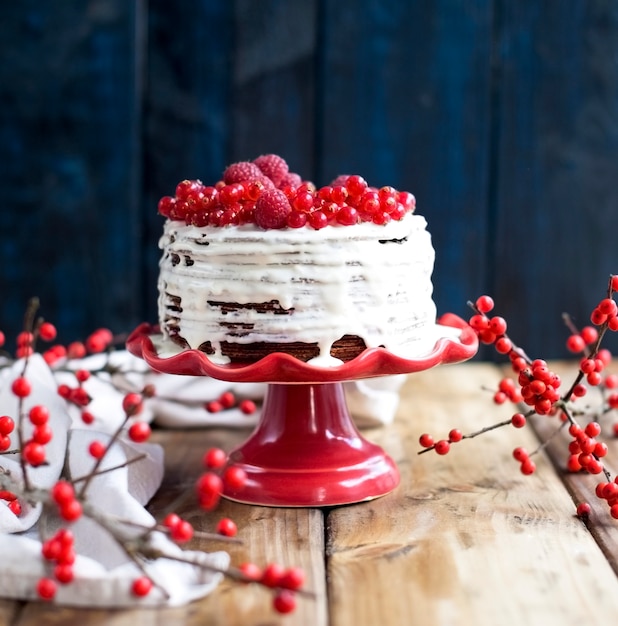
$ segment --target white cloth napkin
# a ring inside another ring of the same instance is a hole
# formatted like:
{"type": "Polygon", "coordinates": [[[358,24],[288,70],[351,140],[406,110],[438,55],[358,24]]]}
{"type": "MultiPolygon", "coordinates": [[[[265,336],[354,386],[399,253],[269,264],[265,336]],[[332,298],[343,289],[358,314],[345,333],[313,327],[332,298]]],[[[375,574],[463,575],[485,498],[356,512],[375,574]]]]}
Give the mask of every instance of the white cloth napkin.
{"type": "MultiPolygon", "coordinates": [[[[222,575],[194,565],[166,559],[158,559],[146,565],[146,570],[156,585],[148,596],[138,599],[131,594],[132,583],[142,572],[110,536],[89,519],[83,517],[70,527],[75,536],[75,547],[78,555],[74,566],[75,582],[59,586],[55,601],[64,605],[118,607],[138,605],[180,605],[208,594],[218,583],[222,575]]],[[[71,421],[64,402],[57,394],[57,381],[41,357],[35,354],[30,360],[26,374],[33,387],[33,393],[26,399],[25,410],[37,404],[44,404],[50,411],[50,423],[55,435],[47,447],[49,464],[28,470],[31,485],[44,489],[51,487],[65,470],[73,479],[88,474],[94,462],[86,450],[91,440],[109,441],[109,436],[99,430],[80,428],[81,422],[71,421]]],[[[119,445],[112,447],[101,468],[121,465],[129,458],[146,453],[146,458],[94,478],[88,490],[89,502],[101,513],[152,527],[155,521],[144,507],[160,486],[163,473],[163,450],[159,445],[123,442],[119,445]]],[[[36,584],[41,577],[49,575],[49,566],[41,556],[41,536],[46,539],[56,531],[58,520],[42,515],[42,506],[23,503],[23,513],[16,517],[4,503],[0,503],[0,597],[20,599],[37,599],[36,584]]],[[[152,539],[153,544],[168,555],[179,555],[221,569],[227,568],[229,557],[225,552],[206,553],[194,551],[183,551],[162,533],[155,532],[152,539]]],[[[17,400],[10,390],[11,383],[21,372],[24,362],[17,362],[14,366],[3,371],[0,377],[0,413],[17,418],[17,400]]],[[[21,476],[19,458],[14,455],[0,455],[0,469],[16,477],[21,476]]],[[[99,408],[110,422],[118,422],[117,408],[101,399],[99,408]]]]}

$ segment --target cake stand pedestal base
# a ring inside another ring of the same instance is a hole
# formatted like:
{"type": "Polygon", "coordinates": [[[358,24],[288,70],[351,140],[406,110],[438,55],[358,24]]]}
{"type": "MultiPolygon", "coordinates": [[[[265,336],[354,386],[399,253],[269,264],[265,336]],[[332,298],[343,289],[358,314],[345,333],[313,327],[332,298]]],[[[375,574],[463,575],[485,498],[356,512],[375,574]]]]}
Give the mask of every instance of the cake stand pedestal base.
{"type": "Polygon", "coordinates": [[[229,463],[242,468],[247,474],[247,484],[239,490],[226,487],[223,494],[228,499],[250,504],[293,507],[330,506],[366,501],[386,494],[396,488],[399,482],[399,473],[393,460],[378,446],[367,441],[360,435],[347,410],[342,382],[330,383],[268,384],[260,421],[249,439],[230,453],[229,463]]]}

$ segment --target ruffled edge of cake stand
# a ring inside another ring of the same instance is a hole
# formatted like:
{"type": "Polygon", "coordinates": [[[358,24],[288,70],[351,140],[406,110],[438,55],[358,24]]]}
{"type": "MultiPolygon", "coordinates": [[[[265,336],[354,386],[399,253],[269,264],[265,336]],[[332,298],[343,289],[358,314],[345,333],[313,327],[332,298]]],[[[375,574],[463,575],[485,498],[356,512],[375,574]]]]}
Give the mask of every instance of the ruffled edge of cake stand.
{"type": "Polygon", "coordinates": [[[205,353],[195,349],[181,350],[175,353],[159,352],[156,345],[163,339],[158,326],[144,323],[137,327],[127,339],[127,349],[134,355],[144,359],[152,369],[165,373],[182,375],[205,376],[233,382],[302,383],[330,383],[389,375],[412,373],[428,369],[441,364],[454,363],[467,360],[474,356],[478,349],[478,339],[476,334],[463,319],[451,313],[446,313],[437,320],[437,327],[445,327],[444,336],[439,337],[429,353],[419,357],[409,358],[395,354],[383,348],[368,348],[351,361],[333,366],[317,366],[306,363],[284,353],[272,353],[252,364],[219,364],[212,361],[205,353]],[[460,329],[458,336],[454,336],[453,329],[460,329]]]}

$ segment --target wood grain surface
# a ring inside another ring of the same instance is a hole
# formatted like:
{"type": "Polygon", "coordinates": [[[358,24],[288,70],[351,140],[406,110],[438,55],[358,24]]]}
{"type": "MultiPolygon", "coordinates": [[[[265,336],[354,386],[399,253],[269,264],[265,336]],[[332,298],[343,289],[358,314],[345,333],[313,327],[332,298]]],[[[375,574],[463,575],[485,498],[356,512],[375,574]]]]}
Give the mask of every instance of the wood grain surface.
{"type": "Polygon", "coordinates": [[[391,426],[363,431],[366,438],[383,446],[399,464],[402,481],[393,493],[370,502],[327,509],[254,507],[226,501],[214,514],[198,513],[190,497],[179,503],[199,473],[202,453],[211,444],[229,449],[247,438],[247,430],[156,431],[156,439],[166,447],[166,479],[150,508],[157,517],[173,507],[191,519],[199,530],[211,531],[220,517],[230,516],[239,524],[241,545],[195,539],[188,547],[211,550],[228,549],[235,565],[249,560],[264,564],[275,561],[304,567],[311,596],[299,598],[298,611],[286,617],[272,612],[270,594],[261,588],[224,581],[210,596],[183,607],[161,610],[75,610],[38,603],[0,602],[0,626],[99,624],[142,626],[173,624],[260,626],[267,624],[354,626],[417,624],[427,625],[578,626],[591,620],[610,621],[618,608],[618,580],[614,571],[618,551],[616,523],[600,515],[587,526],[575,516],[574,497],[587,496],[586,476],[565,476],[553,451],[537,455],[537,473],[525,478],[510,454],[517,445],[532,450],[539,444],[533,429],[503,428],[454,445],[444,458],[432,452],[418,456],[418,436],[426,431],[441,439],[455,426],[466,434],[510,416],[512,407],[494,405],[489,391],[503,375],[493,364],[467,364],[442,367],[410,376],[404,387],[396,420],[391,426]]]}

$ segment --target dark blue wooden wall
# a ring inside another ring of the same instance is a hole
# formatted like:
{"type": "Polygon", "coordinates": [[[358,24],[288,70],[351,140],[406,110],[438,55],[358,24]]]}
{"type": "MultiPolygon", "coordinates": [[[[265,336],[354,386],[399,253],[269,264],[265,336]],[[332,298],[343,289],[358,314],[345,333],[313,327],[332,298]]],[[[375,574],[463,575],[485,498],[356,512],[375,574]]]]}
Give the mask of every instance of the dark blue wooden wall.
{"type": "Polygon", "coordinates": [[[322,185],[340,173],[361,173],[374,185],[389,184],[412,191],[429,223],[437,253],[434,281],[438,311],[467,315],[466,300],[487,291],[510,322],[511,334],[535,356],[562,357],[565,332],[559,316],[567,309],[582,325],[604,291],[610,272],[618,273],[618,3],[613,0],[293,0],[70,0],[60,2],[3,2],[0,39],[0,328],[11,334],[19,328],[25,302],[31,294],[41,297],[43,314],[57,324],[66,342],[105,324],[116,331],[131,330],[139,321],[156,319],[157,242],[163,220],[156,214],[156,201],[185,177],[214,181],[227,163],[272,151],[284,155],[293,169],[322,185]]]}

